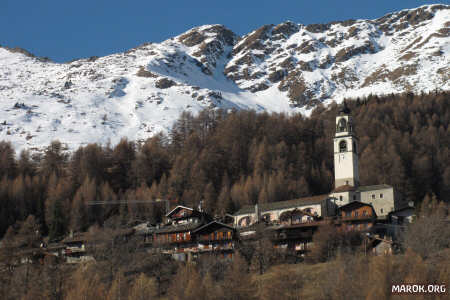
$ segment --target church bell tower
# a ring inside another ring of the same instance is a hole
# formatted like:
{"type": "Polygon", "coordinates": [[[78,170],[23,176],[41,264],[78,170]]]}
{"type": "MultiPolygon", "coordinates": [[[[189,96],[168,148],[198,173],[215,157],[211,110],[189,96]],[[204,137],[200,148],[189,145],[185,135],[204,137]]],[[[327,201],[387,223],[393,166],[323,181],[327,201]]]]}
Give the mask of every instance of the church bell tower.
{"type": "Polygon", "coordinates": [[[358,159],[358,139],[354,134],[354,128],[350,110],[345,102],[339,111],[336,120],[336,131],[334,139],[334,158],[335,180],[335,188],[345,185],[349,185],[355,187],[359,186],[358,159]]]}

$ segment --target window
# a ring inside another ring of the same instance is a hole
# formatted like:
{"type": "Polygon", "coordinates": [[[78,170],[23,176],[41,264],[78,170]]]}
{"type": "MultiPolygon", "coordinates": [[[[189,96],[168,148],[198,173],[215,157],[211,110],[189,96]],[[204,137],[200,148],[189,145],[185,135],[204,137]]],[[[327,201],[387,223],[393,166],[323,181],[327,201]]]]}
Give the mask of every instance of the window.
{"type": "Polygon", "coordinates": [[[375,199],[375,194],[372,194],[372,199],[375,199]]]}
{"type": "Polygon", "coordinates": [[[380,212],[383,213],[383,208],[382,209],[381,207],[380,212]]]}
{"type": "Polygon", "coordinates": [[[358,211],[355,211],[354,216],[357,217],[358,217],[359,213],[358,211]]]}
{"type": "Polygon", "coordinates": [[[347,130],[347,122],[345,118],[342,118],[338,121],[337,132],[343,132],[347,130]]]}
{"type": "Polygon", "coordinates": [[[381,192],[379,196],[381,198],[383,198],[383,194],[381,192]]]}
{"type": "Polygon", "coordinates": [[[339,196],[339,200],[342,201],[343,201],[343,196],[341,196],[343,195],[339,196]]]}
{"type": "Polygon", "coordinates": [[[350,217],[351,215],[351,211],[347,211],[346,213],[346,217],[350,217]]]}
{"type": "Polygon", "coordinates": [[[367,212],[365,211],[363,211],[362,214],[363,216],[367,216],[367,212]]]}
{"type": "Polygon", "coordinates": [[[353,200],[356,200],[356,195],[353,195],[353,200]]]}
{"type": "Polygon", "coordinates": [[[245,217],[240,218],[238,222],[238,226],[243,227],[248,226],[250,223],[250,218],[249,216],[245,216],[245,217]]]}
{"type": "Polygon", "coordinates": [[[344,140],[343,140],[339,142],[339,152],[346,152],[347,150],[347,142],[344,140]]]}

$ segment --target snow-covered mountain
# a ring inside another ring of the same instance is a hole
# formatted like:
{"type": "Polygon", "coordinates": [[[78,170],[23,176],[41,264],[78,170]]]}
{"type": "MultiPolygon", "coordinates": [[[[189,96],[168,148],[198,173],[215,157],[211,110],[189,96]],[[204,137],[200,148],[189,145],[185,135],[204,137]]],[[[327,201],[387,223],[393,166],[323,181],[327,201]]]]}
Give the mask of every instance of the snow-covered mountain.
{"type": "Polygon", "coordinates": [[[148,43],[125,52],[99,58],[93,57],[60,64],[36,57],[21,49],[0,48],[0,140],[10,140],[18,150],[25,148],[40,149],[57,138],[71,149],[90,142],[117,143],[122,136],[134,140],[143,140],[160,131],[167,131],[182,111],[197,112],[205,108],[244,109],[275,112],[306,112],[320,102],[339,101],[347,97],[415,91],[450,90],[450,5],[431,5],[389,14],[376,20],[353,20],[324,24],[304,25],[287,22],[277,25],[266,25],[242,37],[238,36],[222,25],[208,25],[195,28],[161,43],[148,43]]]}

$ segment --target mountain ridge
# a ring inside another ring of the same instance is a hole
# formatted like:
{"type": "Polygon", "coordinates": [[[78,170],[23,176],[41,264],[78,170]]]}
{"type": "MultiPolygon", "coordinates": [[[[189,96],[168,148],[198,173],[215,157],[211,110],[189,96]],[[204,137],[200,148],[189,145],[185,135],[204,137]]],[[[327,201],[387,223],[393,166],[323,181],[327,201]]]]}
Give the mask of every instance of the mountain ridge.
{"type": "Polygon", "coordinates": [[[253,109],[257,111],[307,113],[318,103],[327,104],[333,100],[340,101],[344,98],[378,94],[431,91],[436,89],[449,90],[450,14],[448,5],[430,5],[390,13],[375,20],[352,20],[304,25],[287,21],[277,25],[265,25],[241,37],[219,24],[198,26],[160,43],[145,43],[122,53],[79,59],[65,63],[56,63],[44,58],[38,58],[23,49],[0,48],[0,140],[10,140],[17,149],[29,148],[37,150],[48,145],[51,140],[58,139],[72,149],[89,142],[116,143],[122,136],[134,140],[143,140],[160,131],[167,132],[182,111],[198,112],[204,109],[253,109]]]}

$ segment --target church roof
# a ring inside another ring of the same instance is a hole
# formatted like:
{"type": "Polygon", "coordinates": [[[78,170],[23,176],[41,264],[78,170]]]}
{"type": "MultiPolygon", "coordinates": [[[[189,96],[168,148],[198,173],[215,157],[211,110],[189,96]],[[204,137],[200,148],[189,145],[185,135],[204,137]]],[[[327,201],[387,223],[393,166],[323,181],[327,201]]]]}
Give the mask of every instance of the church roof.
{"type": "Polygon", "coordinates": [[[346,184],[347,185],[340,186],[336,188],[331,192],[335,193],[344,192],[353,191],[357,189],[353,186],[346,184]]]}
{"type": "Polygon", "coordinates": [[[392,188],[392,186],[385,184],[381,184],[379,185],[361,186],[360,185],[357,189],[357,191],[361,192],[372,191],[376,190],[387,189],[392,188]]]}
{"type": "MultiPolygon", "coordinates": [[[[328,194],[324,194],[322,195],[307,197],[284,201],[273,202],[258,204],[260,213],[268,211],[289,208],[293,208],[298,206],[316,204],[320,204],[324,200],[328,198],[328,194]]],[[[234,216],[244,214],[251,213],[255,212],[255,205],[246,205],[234,214],[234,216]]]]}

